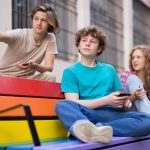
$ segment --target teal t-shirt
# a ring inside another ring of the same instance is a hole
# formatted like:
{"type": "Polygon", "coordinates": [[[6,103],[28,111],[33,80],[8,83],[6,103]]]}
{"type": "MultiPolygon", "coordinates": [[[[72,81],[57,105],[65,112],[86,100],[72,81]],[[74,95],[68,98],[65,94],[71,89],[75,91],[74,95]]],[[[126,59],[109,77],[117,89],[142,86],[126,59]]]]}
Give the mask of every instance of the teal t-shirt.
{"type": "Polygon", "coordinates": [[[77,93],[79,94],[79,98],[83,100],[91,100],[105,96],[111,93],[122,89],[122,86],[116,71],[112,65],[103,63],[97,62],[95,67],[88,67],[83,65],[79,62],[77,62],[77,63],[68,68],[64,70],[62,80],[61,89],[62,87],[62,92],[71,93],[77,93]]]}

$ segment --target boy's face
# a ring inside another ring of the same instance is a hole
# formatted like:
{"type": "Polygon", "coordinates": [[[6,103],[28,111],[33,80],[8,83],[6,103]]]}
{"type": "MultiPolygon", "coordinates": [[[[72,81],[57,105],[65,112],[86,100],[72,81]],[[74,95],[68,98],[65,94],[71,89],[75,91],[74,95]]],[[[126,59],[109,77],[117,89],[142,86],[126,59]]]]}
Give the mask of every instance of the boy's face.
{"type": "Polygon", "coordinates": [[[90,35],[88,35],[80,38],[82,39],[80,40],[78,48],[80,53],[82,54],[80,55],[91,56],[97,56],[98,52],[99,54],[101,50],[99,50],[99,43],[98,39],[95,38],[90,35]]]}
{"type": "Polygon", "coordinates": [[[37,11],[33,17],[32,23],[33,27],[33,29],[36,33],[41,34],[43,34],[47,32],[48,26],[49,25],[47,19],[47,14],[46,13],[41,11],[37,11]]]}

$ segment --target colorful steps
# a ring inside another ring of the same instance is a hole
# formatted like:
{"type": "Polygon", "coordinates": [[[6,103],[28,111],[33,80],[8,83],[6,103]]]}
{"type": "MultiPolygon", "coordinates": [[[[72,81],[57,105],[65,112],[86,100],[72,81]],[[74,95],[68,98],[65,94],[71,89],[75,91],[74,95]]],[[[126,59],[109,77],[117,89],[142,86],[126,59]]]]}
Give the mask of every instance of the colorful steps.
{"type": "Polygon", "coordinates": [[[39,81],[27,79],[16,78],[12,77],[0,76],[0,84],[1,82],[0,91],[0,111],[9,107],[20,104],[27,104],[30,106],[33,116],[38,135],[41,142],[41,146],[35,146],[36,144],[32,142],[32,137],[26,119],[25,121],[24,113],[23,109],[18,109],[8,112],[4,114],[0,114],[0,149],[5,150],[65,150],[78,150],[82,149],[83,150],[93,149],[122,150],[132,150],[134,149],[139,150],[143,149],[144,150],[149,150],[150,142],[150,135],[145,137],[134,138],[130,137],[114,137],[112,141],[108,144],[98,143],[84,143],[80,141],[76,140],[69,140],[67,139],[63,140],[66,136],[67,132],[64,127],[57,118],[57,116],[55,113],[55,106],[58,101],[64,98],[64,96],[60,89],[60,83],[54,83],[43,81],[39,81]]]}
{"type": "MultiPolygon", "coordinates": [[[[0,111],[1,111],[13,106],[23,104],[29,105],[30,109],[31,109],[32,115],[35,120],[35,124],[40,141],[44,141],[60,139],[65,138],[67,134],[67,132],[63,125],[59,121],[55,112],[55,106],[58,101],[64,98],[64,96],[62,92],[61,91],[60,83],[57,83],[42,81],[28,79],[12,77],[4,76],[0,76],[0,84],[1,82],[0,91],[0,111]]],[[[23,108],[18,108],[14,110],[13,110],[0,114],[0,145],[4,145],[17,144],[33,143],[30,129],[29,128],[28,123],[25,117],[25,113],[23,108]]]]}

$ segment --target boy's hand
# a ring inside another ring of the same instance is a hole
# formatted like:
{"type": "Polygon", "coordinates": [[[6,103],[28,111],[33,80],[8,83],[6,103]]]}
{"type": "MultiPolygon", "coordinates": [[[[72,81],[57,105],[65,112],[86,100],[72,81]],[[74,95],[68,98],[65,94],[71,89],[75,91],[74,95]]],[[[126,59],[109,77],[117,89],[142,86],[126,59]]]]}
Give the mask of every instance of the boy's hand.
{"type": "Polygon", "coordinates": [[[130,107],[131,109],[132,103],[129,99],[125,101],[124,106],[124,107],[129,109],[130,107]]]}
{"type": "Polygon", "coordinates": [[[116,96],[121,92],[116,92],[112,93],[109,95],[108,96],[107,104],[112,106],[119,107],[124,107],[125,103],[125,101],[127,101],[129,96],[124,96],[120,97],[116,96]]]}
{"type": "Polygon", "coordinates": [[[30,68],[33,69],[37,69],[38,66],[39,65],[31,60],[27,63],[23,64],[17,63],[16,67],[22,70],[26,70],[30,68]]]}
{"type": "Polygon", "coordinates": [[[27,64],[23,64],[17,63],[16,66],[18,68],[21,70],[26,70],[30,68],[29,64],[25,63],[27,64]]]}

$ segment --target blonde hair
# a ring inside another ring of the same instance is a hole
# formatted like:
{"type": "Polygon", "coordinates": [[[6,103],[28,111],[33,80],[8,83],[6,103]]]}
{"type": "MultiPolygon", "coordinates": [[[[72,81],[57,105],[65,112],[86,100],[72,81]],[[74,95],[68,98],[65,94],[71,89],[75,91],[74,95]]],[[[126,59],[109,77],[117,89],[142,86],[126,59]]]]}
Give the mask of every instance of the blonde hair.
{"type": "Polygon", "coordinates": [[[50,32],[52,32],[56,34],[57,33],[60,31],[59,22],[58,22],[56,14],[54,10],[50,5],[46,3],[46,4],[36,6],[32,11],[31,14],[31,18],[33,21],[33,18],[36,13],[36,12],[41,11],[47,13],[48,21],[49,26],[47,31],[50,32]]]}
{"type": "Polygon", "coordinates": [[[148,97],[150,98],[150,48],[148,46],[144,45],[139,45],[135,47],[131,50],[129,60],[129,67],[132,72],[133,72],[135,71],[132,65],[132,56],[134,52],[134,51],[138,50],[142,51],[145,57],[145,65],[144,70],[145,74],[144,74],[145,76],[144,87],[147,92],[148,97]]]}

